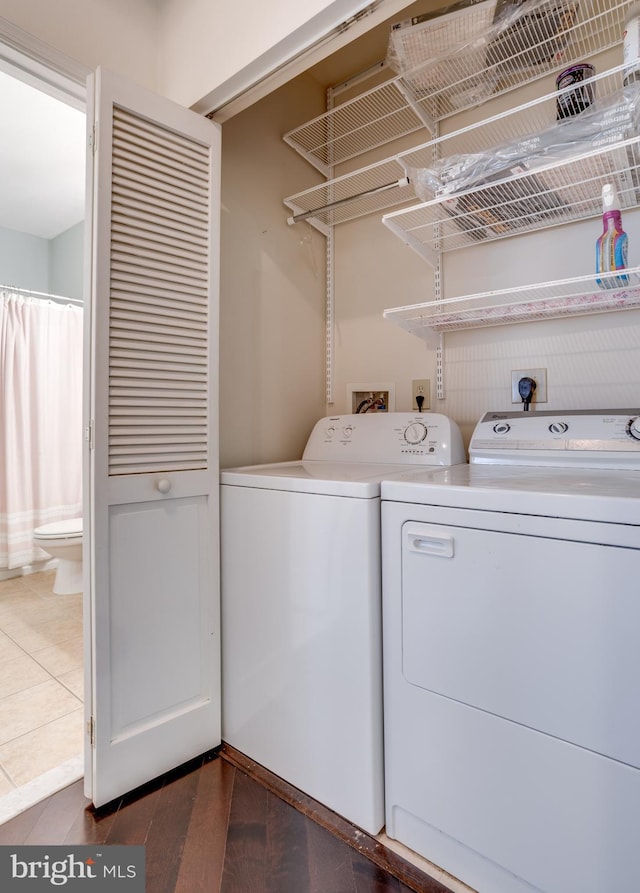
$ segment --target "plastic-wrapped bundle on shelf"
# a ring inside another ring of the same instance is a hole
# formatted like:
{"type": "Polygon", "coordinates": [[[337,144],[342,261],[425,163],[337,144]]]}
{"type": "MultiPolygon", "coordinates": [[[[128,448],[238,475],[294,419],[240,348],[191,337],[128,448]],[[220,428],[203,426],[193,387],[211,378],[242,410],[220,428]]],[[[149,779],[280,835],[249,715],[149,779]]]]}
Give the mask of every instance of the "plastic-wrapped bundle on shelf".
{"type": "Polygon", "coordinates": [[[487,66],[511,69],[515,67],[528,70],[543,65],[554,64],[561,59],[569,38],[570,31],[577,19],[579,4],[574,0],[497,0],[494,18],[494,23],[497,33],[492,37],[487,50],[487,66]]]}
{"type": "Polygon", "coordinates": [[[559,193],[547,187],[536,175],[520,179],[516,179],[488,188],[470,192],[459,197],[443,203],[444,210],[455,219],[456,225],[467,233],[470,238],[475,241],[485,240],[490,234],[504,235],[546,220],[551,220],[566,210],[567,206],[559,193]]]}
{"type": "Polygon", "coordinates": [[[640,134],[640,84],[631,84],[607,97],[597,100],[582,113],[556,122],[544,131],[491,147],[487,151],[447,156],[435,162],[431,168],[406,168],[406,172],[418,196],[425,202],[441,196],[449,196],[519,174],[562,162],[580,155],[622,142],[640,134]]]}
{"type": "Polygon", "coordinates": [[[461,0],[451,5],[396,23],[391,29],[386,60],[418,97],[446,92],[451,106],[462,108],[488,98],[505,83],[521,81],[521,72],[534,69],[549,70],[561,60],[577,18],[579,3],[575,0],[461,0]]]}

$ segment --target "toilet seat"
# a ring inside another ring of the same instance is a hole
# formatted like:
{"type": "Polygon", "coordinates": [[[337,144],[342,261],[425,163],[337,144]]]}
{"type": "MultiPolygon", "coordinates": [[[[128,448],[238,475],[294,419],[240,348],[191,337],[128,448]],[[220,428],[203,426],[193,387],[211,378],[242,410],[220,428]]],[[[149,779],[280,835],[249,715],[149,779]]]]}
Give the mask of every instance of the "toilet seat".
{"type": "Polygon", "coordinates": [[[81,539],[83,532],[82,518],[76,518],[63,521],[49,523],[35,529],[34,536],[41,540],[68,539],[81,539]]]}

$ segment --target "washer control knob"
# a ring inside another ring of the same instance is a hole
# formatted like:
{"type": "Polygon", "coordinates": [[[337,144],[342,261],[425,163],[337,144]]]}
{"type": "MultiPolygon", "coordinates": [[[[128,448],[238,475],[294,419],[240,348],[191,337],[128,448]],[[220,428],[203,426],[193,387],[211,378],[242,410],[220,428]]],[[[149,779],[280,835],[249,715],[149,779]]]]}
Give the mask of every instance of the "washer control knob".
{"type": "Polygon", "coordinates": [[[511,427],[507,422],[497,422],[493,427],[493,431],[498,434],[505,434],[510,431],[511,427]]]}
{"type": "Polygon", "coordinates": [[[326,429],[326,434],[328,438],[332,438],[334,436],[335,432],[335,427],[331,426],[326,429]]]}
{"type": "Polygon", "coordinates": [[[636,440],[640,440],[640,417],[636,417],[629,420],[627,424],[627,433],[632,439],[636,440]]]}
{"type": "Polygon", "coordinates": [[[569,427],[567,423],[563,422],[554,422],[549,425],[549,431],[553,434],[563,434],[567,432],[569,427]]]}
{"type": "Polygon", "coordinates": [[[409,444],[416,445],[422,442],[426,439],[428,431],[426,425],[422,422],[417,421],[408,425],[404,432],[405,441],[409,444]]]}
{"type": "Polygon", "coordinates": [[[350,438],[353,430],[354,429],[350,426],[346,426],[343,430],[343,434],[345,438],[350,438]]]}

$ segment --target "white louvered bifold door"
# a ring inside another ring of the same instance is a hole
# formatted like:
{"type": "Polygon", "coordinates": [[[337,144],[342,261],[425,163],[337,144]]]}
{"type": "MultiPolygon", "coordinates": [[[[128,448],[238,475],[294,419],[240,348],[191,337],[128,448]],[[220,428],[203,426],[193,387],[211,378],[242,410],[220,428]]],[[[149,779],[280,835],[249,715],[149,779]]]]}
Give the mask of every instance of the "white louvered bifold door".
{"type": "Polygon", "coordinates": [[[88,405],[92,443],[87,448],[88,509],[85,513],[85,626],[89,659],[86,714],[93,741],[85,748],[85,791],[97,807],[220,743],[218,512],[217,355],[220,130],[210,121],[101,70],[90,81],[95,129],[89,204],[92,212],[91,313],[92,358],[88,405]]]}
{"type": "Polygon", "coordinates": [[[209,277],[210,155],[208,149],[180,138],[153,123],[141,120],[125,109],[115,107],[113,120],[110,337],[109,360],[109,475],[116,475],[207,468],[208,352],[209,277]]]}

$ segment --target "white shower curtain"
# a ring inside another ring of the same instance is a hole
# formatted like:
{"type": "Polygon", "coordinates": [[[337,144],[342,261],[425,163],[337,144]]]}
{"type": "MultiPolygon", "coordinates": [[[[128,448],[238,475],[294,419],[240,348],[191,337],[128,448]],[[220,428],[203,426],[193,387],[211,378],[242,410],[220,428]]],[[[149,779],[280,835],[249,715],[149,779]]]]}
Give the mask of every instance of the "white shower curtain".
{"type": "Polygon", "coordinates": [[[0,296],[0,568],[18,568],[48,556],[32,544],[33,528],[46,523],[80,516],[82,512],[82,397],[83,313],[80,307],[3,292],[0,296]]]}

